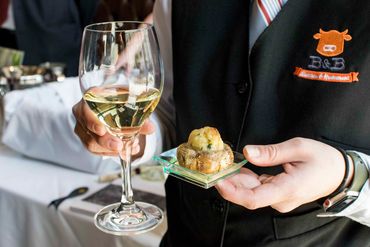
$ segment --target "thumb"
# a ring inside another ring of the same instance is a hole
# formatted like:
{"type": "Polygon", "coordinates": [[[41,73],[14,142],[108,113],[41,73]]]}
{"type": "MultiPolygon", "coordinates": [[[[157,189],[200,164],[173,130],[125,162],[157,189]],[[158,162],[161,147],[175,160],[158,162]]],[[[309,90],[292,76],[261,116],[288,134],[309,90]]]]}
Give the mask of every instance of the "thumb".
{"type": "Polygon", "coordinates": [[[140,134],[144,135],[148,135],[154,133],[155,131],[155,126],[153,122],[147,119],[144,123],[140,130],[140,134]]]}
{"type": "Polygon", "coordinates": [[[307,155],[309,148],[309,140],[302,138],[294,138],[284,142],[276,144],[266,145],[246,145],[243,150],[243,153],[247,160],[252,163],[259,166],[271,166],[278,165],[290,162],[295,162],[304,161],[307,159],[307,155]]]}

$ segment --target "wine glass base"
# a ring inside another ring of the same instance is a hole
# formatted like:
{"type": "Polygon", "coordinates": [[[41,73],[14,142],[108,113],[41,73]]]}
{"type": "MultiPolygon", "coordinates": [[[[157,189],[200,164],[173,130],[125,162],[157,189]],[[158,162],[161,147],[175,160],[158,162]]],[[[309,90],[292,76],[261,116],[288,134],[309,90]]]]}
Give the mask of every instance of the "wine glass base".
{"type": "Polygon", "coordinates": [[[106,233],[122,236],[123,235],[134,235],[146,232],[151,230],[155,228],[162,222],[163,218],[163,211],[156,206],[148,203],[140,202],[136,202],[132,206],[121,208],[119,212],[116,211],[120,206],[121,203],[117,203],[109,205],[103,208],[96,214],[94,218],[94,222],[97,228],[106,233]]]}

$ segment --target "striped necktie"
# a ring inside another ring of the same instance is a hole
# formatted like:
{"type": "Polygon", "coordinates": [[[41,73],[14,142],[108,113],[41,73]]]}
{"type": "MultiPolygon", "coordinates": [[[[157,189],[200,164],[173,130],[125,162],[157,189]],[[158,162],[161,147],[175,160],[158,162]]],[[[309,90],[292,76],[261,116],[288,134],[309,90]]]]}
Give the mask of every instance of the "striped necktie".
{"type": "Polygon", "coordinates": [[[250,48],[252,47],[259,36],[270,24],[280,11],[284,4],[289,0],[253,0],[252,5],[250,9],[250,29],[249,42],[250,48]]]}

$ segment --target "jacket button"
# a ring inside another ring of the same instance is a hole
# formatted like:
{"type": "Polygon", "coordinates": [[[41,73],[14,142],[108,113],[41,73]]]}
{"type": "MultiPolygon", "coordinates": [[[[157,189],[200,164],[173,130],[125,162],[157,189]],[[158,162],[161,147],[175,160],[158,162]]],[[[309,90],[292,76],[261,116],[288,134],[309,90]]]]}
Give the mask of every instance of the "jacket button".
{"type": "Polygon", "coordinates": [[[247,84],[245,83],[238,83],[237,86],[237,91],[239,94],[243,94],[246,93],[247,89],[247,84]]]}

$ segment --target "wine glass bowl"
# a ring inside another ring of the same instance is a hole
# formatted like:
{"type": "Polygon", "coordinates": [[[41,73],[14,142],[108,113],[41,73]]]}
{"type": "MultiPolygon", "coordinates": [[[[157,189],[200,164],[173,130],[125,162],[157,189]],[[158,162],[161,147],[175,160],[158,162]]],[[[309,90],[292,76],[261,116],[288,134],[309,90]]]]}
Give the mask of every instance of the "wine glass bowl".
{"type": "Polygon", "coordinates": [[[121,162],[122,192],[121,202],[106,206],[95,215],[95,225],[104,232],[116,235],[123,235],[136,234],[148,231],[156,227],[163,220],[163,211],[156,206],[143,202],[134,202],[131,181],[131,154],[132,144],[140,129],[158,104],[163,88],[163,67],[155,31],[151,24],[139,22],[123,22],[114,22],[98,23],[87,26],[84,30],[81,49],[79,72],[80,85],[84,100],[97,117],[105,126],[109,133],[120,138],[123,142],[123,149],[119,154],[121,162]]]}

